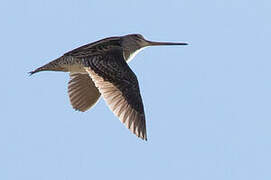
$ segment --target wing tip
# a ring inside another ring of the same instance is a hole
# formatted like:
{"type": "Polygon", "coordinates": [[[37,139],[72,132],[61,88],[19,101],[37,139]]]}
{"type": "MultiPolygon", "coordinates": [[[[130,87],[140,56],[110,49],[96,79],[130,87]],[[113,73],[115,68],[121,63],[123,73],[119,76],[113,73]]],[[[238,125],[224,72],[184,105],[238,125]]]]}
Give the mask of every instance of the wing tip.
{"type": "Polygon", "coordinates": [[[148,141],[147,137],[146,136],[144,137],[140,137],[142,140],[147,141],[148,141]]]}

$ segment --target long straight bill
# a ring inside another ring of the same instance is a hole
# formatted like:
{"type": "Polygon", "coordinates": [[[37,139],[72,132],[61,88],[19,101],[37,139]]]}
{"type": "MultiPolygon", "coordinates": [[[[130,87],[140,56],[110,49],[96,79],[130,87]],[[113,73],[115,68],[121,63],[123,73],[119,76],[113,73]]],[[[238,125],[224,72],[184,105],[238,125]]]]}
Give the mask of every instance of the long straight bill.
{"type": "Polygon", "coordinates": [[[188,43],[180,42],[181,43],[167,42],[160,42],[148,41],[149,45],[149,46],[153,46],[168,45],[188,45],[188,43]]]}

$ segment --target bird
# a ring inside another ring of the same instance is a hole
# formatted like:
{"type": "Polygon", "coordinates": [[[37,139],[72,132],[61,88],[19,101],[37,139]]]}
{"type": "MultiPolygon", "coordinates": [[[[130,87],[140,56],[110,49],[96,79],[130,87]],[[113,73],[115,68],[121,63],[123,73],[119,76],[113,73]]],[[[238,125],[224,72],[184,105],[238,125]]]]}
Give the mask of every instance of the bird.
{"type": "Polygon", "coordinates": [[[105,38],[92,43],[87,44],[70,51],[58,58],[30,72],[30,75],[43,71],[56,71],[69,72],[68,93],[70,102],[73,108],[78,111],[85,112],[96,104],[101,95],[110,109],[130,131],[140,138],[147,141],[146,122],[142,98],[140,92],[138,80],[135,74],[128,65],[128,62],[130,62],[140,50],[150,46],[171,45],[188,45],[188,43],[182,42],[159,42],[146,40],[141,34],[127,34],[129,35],[118,36],[105,38]]]}

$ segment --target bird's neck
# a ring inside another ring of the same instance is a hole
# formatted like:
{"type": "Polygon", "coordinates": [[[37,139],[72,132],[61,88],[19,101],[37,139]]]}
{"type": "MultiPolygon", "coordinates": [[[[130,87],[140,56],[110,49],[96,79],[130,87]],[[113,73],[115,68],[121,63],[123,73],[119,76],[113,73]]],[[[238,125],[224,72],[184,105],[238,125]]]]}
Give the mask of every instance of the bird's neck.
{"type": "Polygon", "coordinates": [[[145,48],[139,48],[141,49],[131,50],[133,51],[129,50],[124,50],[123,54],[124,58],[126,61],[126,62],[130,62],[140,51],[144,49],[145,48]]]}

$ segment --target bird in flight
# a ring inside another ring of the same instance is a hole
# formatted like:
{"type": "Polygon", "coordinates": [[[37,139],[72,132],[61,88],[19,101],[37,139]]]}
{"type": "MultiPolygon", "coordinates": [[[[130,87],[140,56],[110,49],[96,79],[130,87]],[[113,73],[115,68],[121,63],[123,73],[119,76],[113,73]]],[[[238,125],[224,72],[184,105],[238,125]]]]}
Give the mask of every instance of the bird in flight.
{"type": "Polygon", "coordinates": [[[30,72],[30,75],[42,71],[56,71],[69,72],[70,78],[68,85],[68,92],[71,105],[75,109],[83,112],[91,108],[98,100],[102,96],[111,110],[120,120],[126,127],[138,137],[147,140],[146,125],[144,109],[137,78],[133,71],[130,68],[127,63],[142,49],[149,46],[170,45],[187,45],[187,43],[159,42],[149,41],[139,34],[129,34],[124,36],[106,38],[80,47],[66,53],[62,56],[35,70],[30,72]]]}

